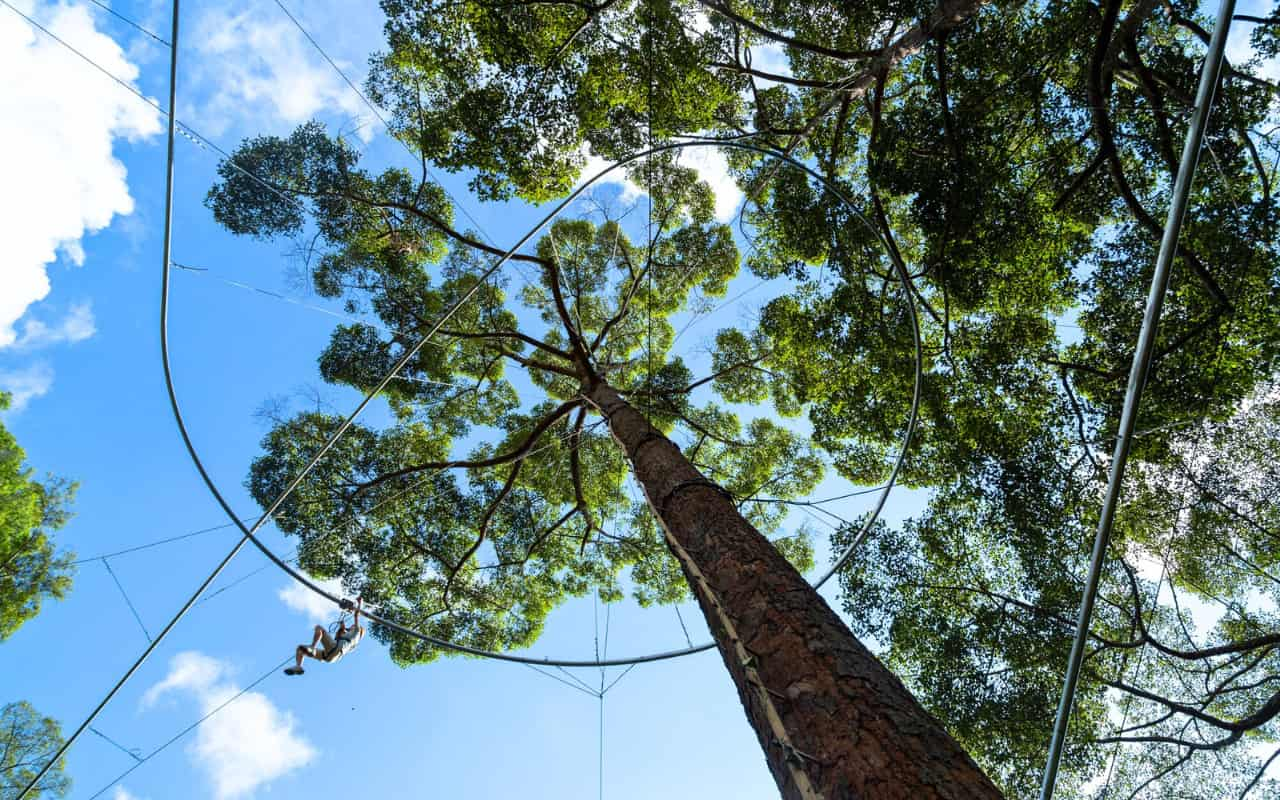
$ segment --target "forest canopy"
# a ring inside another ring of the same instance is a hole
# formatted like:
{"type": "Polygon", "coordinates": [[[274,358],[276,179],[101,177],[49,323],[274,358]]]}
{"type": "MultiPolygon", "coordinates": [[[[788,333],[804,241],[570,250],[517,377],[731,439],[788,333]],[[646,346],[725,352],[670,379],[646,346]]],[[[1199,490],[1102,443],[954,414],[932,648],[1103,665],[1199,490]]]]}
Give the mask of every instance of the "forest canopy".
{"type": "MultiPolygon", "coordinates": [[[[812,541],[783,525],[787,503],[804,499],[829,467],[856,484],[877,485],[901,442],[915,376],[908,300],[917,307],[923,347],[920,419],[902,481],[930,492],[927,510],[897,527],[880,526],[839,578],[847,618],[1010,797],[1032,795],[1047,742],[1130,359],[1211,22],[1192,4],[1143,0],[1080,4],[664,2],[509,2],[385,0],[387,49],[373,57],[369,96],[390,113],[391,132],[422,160],[420,170],[366,167],[350,144],[313,122],[286,136],[247,140],[223,167],[207,203],[228,231],[267,238],[314,233],[313,288],[369,321],[338,327],[318,361],[324,380],[366,391],[456,298],[476,293],[385,390],[390,422],[353,429],[280,511],[280,528],[299,539],[300,565],[317,577],[340,577],[397,621],[465,644],[504,649],[530,645],[551,609],[572,595],[671,603],[688,589],[645,500],[629,494],[627,459],[606,430],[593,391],[606,383],[669,437],[797,567],[813,564],[812,541]],[[477,278],[503,250],[457,223],[453,201],[430,179],[425,165],[466,173],[480,199],[546,202],[573,189],[589,157],[619,160],[658,143],[729,138],[808,164],[856,205],[856,215],[822,184],[756,151],[725,149],[724,158],[747,201],[731,225],[716,219],[711,188],[673,153],[641,160],[629,173],[644,198],[632,205],[597,202],[555,222],[495,280],[477,278]],[[755,322],[718,332],[708,374],[695,374],[677,352],[679,316],[725,294],[741,271],[787,285],[755,322]]],[[[1090,797],[1105,774],[1112,796],[1169,797],[1211,783],[1245,796],[1280,743],[1275,481],[1280,280],[1275,182],[1278,87],[1252,63],[1227,65],[1216,98],[1142,406],[1125,507],[1117,523],[1063,771],[1060,796],[1090,797]]],[[[269,503],[340,419],[310,410],[277,420],[247,481],[256,499],[269,503]]],[[[440,651],[383,628],[398,663],[432,660],[440,651]]],[[[1275,16],[1248,24],[1257,53],[1277,54],[1275,16]]]]}
{"type": "MultiPolygon", "coordinates": [[[[9,430],[0,423],[0,643],[12,635],[27,621],[38,615],[43,601],[49,598],[60,599],[70,590],[74,568],[71,563],[74,554],[57,551],[50,535],[70,519],[69,505],[76,488],[75,484],[53,477],[40,482],[26,461],[26,454],[9,430]]],[[[0,413],[9,407],[10,395],[0,391],[0,413]]]]}

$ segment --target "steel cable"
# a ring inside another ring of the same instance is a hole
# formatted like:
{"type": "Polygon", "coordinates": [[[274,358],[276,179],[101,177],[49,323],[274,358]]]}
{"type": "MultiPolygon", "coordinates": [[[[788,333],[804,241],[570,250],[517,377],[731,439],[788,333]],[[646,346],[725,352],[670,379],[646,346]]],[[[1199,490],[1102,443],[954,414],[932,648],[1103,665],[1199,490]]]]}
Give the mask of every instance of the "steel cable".
{"type": "MultiPolygon", "coordinates": [[[[483,274],[466,294],[449,307],[423,338],[401,357],[373,390],[369,393],[264,512],[263,521],[279,508],[365,408],[411,358],[504,263],[589,188],[611,172],[652,156],[691,147],[712,146],[738,149],[782,161],[804,172],[836,197],[885,247],[884,238],[839,189],[806,165],[792,157],[750,143],[681,141],[663,144],[638,152],[602,169],[563,199],[483,274]]],[[[912,280],[903,263],[892,262],[902,284],[913,335],[914,363],[913,395],[900,449],[875,505],[851,543],[814,586],[819,589],[846,563],[874,526],[901,471],[916,424],[923,380],[923,349],[918,314],[909,288],[912,280]]],[[[510,662],[571,667],[620,666],[668,659],[713,649],[714,641],[684,648],[621,658],[575,659],[525,656],[477,648],[435,637],[385,618],[370,609],[364,615],[380,625],[432,645],[462,653],[510,662]]],[[[219,488],[205,468],[189,434],[178,400],[170,365],[167,338],[169,268],[166,263],[161,299],[162,365],[171,407],[185,446],[204,483],[230,518],[235,516],[219,488]]],[[[320,586],[280,558],[256,536],[256,526],[249,528],[237,521],[237,526],[256,547],[280,569],[317,594],[340,606],[343,599],[320,586]]]]}

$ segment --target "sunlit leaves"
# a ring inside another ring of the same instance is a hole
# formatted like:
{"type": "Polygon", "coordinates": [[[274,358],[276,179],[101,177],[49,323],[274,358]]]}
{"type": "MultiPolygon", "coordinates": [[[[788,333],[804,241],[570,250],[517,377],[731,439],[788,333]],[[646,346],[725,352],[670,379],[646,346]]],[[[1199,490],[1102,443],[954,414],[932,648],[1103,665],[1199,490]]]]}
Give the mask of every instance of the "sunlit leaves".
{"type": "MultiPolygon", "coordinates": [[[[763,420],[742,423],[734,410],[689,400],[698,387],[713,382],[730,401],[746,399],[739,376],[698,379],[674,351],[676,332],[672,321],[692,300],[723,296],[740,263],[731,229],[714,221],[714,197],[697,174],[668,155],[638,163],[632,175],[650,190],[652,206],[643,244],[636,243],[608,213],[554,220],[514,270],[527,284],[509,293],[510,275],[479,278],[502,252],[451,226],[453,217],[438,188],[393,169],[374,176],[360,168],[354,154],[310,123],[290,137],[252,139],[242,149],[273,169],[272,182],[295,201],[286,201],[227,166],[208,198],[216,217],[236,233],[295,236],[312,224],[317,233],[315,289],[368,321],[338,325],[319,359],[320,375],[329,383],[374,393],[395,364],[401,367],[379,393],[391,415],[383,426],[353,425],[280,507],[276,524],[299,542],[297,563],[312,576],[342,579],[347,592],[361,594],[388,619],[439,638],[490,650],[532,645],[550,612],[567,598],[592,592],[610,602],[631,594],[644,603],[682,601],[688,590],[653,523],[652,511],[631,496],[629,464],[582,393],[592,379],[616,385],[663,432],[703,438],[689,454],[744,502],[744,512],[764,533],[779,533],[789,498],[804,494],[821,479],[823,464],[794,431],[763,420]]],[[[284,490],[341,421],[321,410],[276,420],[251,471],[248,488],[264,506],[284,490]]],[[[376,627],[399,663],[429,660],[443,652],[418,638],[376,627]]],[[[803,569],[813,564],[810,536],[803,529],[779,538],[779,549],[803,569]]],[[[784,411],[798,408],[781,377],[761,371],[784,411]]],[[[729,336],[726,355],[747,355],[739,339],[729,336]]]]}
{"type": "MultiPolygon", "coordinates": [[[[74,567],[70,565],[74,554],[56,551],[50,535],[66,523],[70,516],[68,507],[76,488],[74,484],[54,478],[38,481],[25,461],[26,454],[9,431],[0,424],[0,642],[8,638],[27,621],[38,614],[44,599],[62,599],[71,588],[74,567]]],[[[9,407],[10,395],[0,391],[0,412],[9,407]]]]}
{"type": "MultiPolygon", "coordinates": [[[[0,787],[0,797],[8,798],[17,797],[19,791],[33,781],[46,760],[65,742],[56,719],[42,716],[28,701],[17,701],[0,706],[0,787]]],[[[59,759],[27,796],[40,800],[55,800],[66,796],[70,790],[72,781],[65,771],[65,759],[59,759]]]]}

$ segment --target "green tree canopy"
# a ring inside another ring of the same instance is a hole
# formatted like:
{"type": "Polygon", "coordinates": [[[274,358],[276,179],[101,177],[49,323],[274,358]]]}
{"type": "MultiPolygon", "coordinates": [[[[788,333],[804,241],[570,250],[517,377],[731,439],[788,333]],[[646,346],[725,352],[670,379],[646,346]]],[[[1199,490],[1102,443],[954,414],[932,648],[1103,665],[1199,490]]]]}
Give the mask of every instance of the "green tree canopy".
{"type": "MultiPolygon", "coordinates": [[[[1046,752],[1110,450],[1206,35],[1194,8],[1117,3],[980,14],[871,87],[859,125],[813,128],[811,156],[853,182],[891,249],[887,258],[856,238],[841,209],[804,193],[773,193],[754,219],[776,263],[793,263],[790,274],[817,286],[817,261],[830,288],[775,301],[764,312],[773,368],[786,374],[809,410],[816,440],[846,477],[871,484],[898,443],[910,393],[909,331],[888,265],[898,257],[913,271],[927,347],[921,429],[904,471],[907,482],[934,490],[927,512],[895,530],[883,530],[842,579],[856,632],[874,637],[900,675],[1012,796],[1033,796],[1046,752]]],[[[1276,687],[1266,680],[1276,626],[1258,592],[1278,579],[1267,559],[1223,525],[1186,526],[1186,508],[1213,504],[1168,476],[1186,461],[1187,430],[1207,435],[1275,375],[1278,342],[1276,204],[1272,196],[1276,88],[1236,64],[1223,81],[1197,179],[1139,423],[1135,471],[1094,630],[1096,649],[1077,700],[1059,796],[1086,796],[1113,754],[1117,714],[1146,727],[1124,733],[1110,796],[1200,796],[1206,784],[1252,791],[1261,761],[1249,746],[1275,738],[1276,687]],[[1195,633],[1174,591],[1251,615],[1195,633]],[[1139,575],[1137,566],[1164,563],[1168,549],[1171,577],[1153,610],[1156,575],[1139,575]],[[1222,566],[1226,551],[1202,543],[1224,537],[1241,559],[1222,566]]],[[[1216,455],[1238,481],[1248,484],[1266,471],[1257,453],[1224,446],[1216,455]]],[[[1239,506],[1253,517],[1273,513],[1273,494],[1239,506]]]]}
{"type": "MultiPolygon", "coordinates": [[[[0,708],[0,800],[13,800],[36,775],[45,762],[64,742],[56,720],[43,716],[26,701],[10,702],[0,708]]],[[[50,800],[67,796],[70,790],[72,780],[65,773],[65,762],[61,759],[26,797],[50,800]]]]}
{"type": "MultiPolygon", "coordinates": [[[[634,176],[651,191],[661,234],[653,250],[626,237],[615,213],[561,222],[516,264],[538,274],[518,295],[500,281],[484,287],[440,348],[425,348],[386,395],[399,422],[354,444],[286,510],[308,568],[406,597],[404,619],[438,620],[440,632],[511,647],[531,640],[541,610],[560,597],[614,585],[618,568],[631,567],[642,598],[676,597],[683,587],[645,513],[622,496],[623,467],[573,399],[585,370],[602,373],[665,428],[688,431],[690,457],[749,498],[765,464],[793,458],[816,465],[783,490],[802,497],[820,463],[782,425],[739,422],[740,405],[806,415],[814,440],[846,479],[877,483],[902,437],[913,374],[907,299],[921,308],[924,380],[920,429],[903,473],[906,483],[934,490],[928,511],[895,531],[886,529],[843,580],[855,621],[1012,795],[1027,794],[1042,758],[1067,646],[1105,458],[1116,420],[1209,24],[1193,3],[1111,0],[1096,4],[745,2],[506,2],[386,0],[388,49],[375,58],[370,90],[391,113],[393,134],[430,163],[470,173],[481,197],[544,200],[567,192],[590,153],[613,159],[679,136],[738,137],[814,166],[873,222],[870,230],[823,188],[759,154],[725,153],[749,201],[740,216],[753,245],[744,262],[759,277],[787,277],[793,290],[766,306],[758,327],[717,336],[714,381],[696,380],[673,354],[671,317],[688,304],[690,284],[714,297],[739,266],[731,232],[712,222],[705,188],[670,158],[634,176]],[[450,449],[481,430],[492,443],[460,458],[450,449]],[[626,545],[599,532],[615,516],[629,525],[626,545]],[[757,459],[743,442],[775,442],[779,456],[757,459]],[[501,377],[503,364],[519,364],[534,387],[501,377]],[[425,476],[426,466],[465,469],[462,478],[425,476]],[[706,404],[686,390],[711,385],[717,400],[706,404]],[[529,554],[563,538],[550,562],[529,554]],[[450,603],[436,606],[414,593],[424,586],[450,603]],[[467,622],[446,621],[467,595],[467,622]],[[913,276],[906,291],[894,278],[897,265],[913,276]],[[481,610],[490,589],[501,605],[481,610]]],[[[1232,545],[1263,574],[1232,579],[1180,515],[1196,493],[1168,477],[1186,459],[1187,434],[1237,424],[1240,404],[1274,376],[1280,333],[1276,203],[1273,199],[1276,85],[1233,63],[1219,87],[1143,406],[1133,485],[1096,630],[1110,648],[1089,662],[1062,785],[1079,796],[1111,752],[1109,714],[1138,689],[1213,716],[1212,722],[1178,710],[1156,725],[1166,740],[1128,743],[1130,789],[1160,797],[1204,776],[1213,753],[1231,754],[1226,776],[1244,788],[1250,763],[1237,743],[1269,734],[1265,683],[1220,697],[1182,693],[1157,643],[1188,652],[1248,642],[1228,625],[1195,645],[1184,640],[1181,611],[1148,601],[1156,582],[1136,566],[1169,560],[1166,591],[1211,593],[1237,609],[1274,573],[1260,539],[1232,545]],[[1166,728],[1191,718],[1209,735],[1225,721],[1229,740],[1212,747],[1166,728]]],[[[209,203],[234,232],[275,236],[313,221],[326,244],[315,286],[379,321],[339,331],[320,361],[325,378],[364,389],[497,251],[453,225],[450,204],[420,175],[358,170],[354,153],[312,125],[287,138],[249,141],[236,158],[298,199],[285,202],[227,168],[209,203]]],[[[259,498],[272,494],[336,420],[304,414],[276,428],[250,480],[259,498]]],[[[1177,659],[1220,681],[1241,650],[1177,659]]],[[[1261,53],[1274,53],[1275,26],[1262,24],[1252,36],[1261,53]]],[[[434,655],[401,642],[396,656],[405,662],[434,655]]],[[[1267,670],[1270,644],[1240,656],[1267,670]]],[[[1272,495],[1259,494],[1245,515],[1265,517],[1272,495]]]]}
{"type": "MultiPolygon", "coordinates": [[[[453,226],[449,204],[440,191],[400,170],[364,172],[351,149],[311,123],[287,138],[263,137],[246,142],[233,158],[275,187],[270,189],[227,164],[207,201],[220,222],[235,232],[268,237],[295,232],[311,219],[324,247],[313,277],[316,290],[369,315],[370,323],[339,326],[319,360],[321,375],[332,383],[370,391],[401,353],[465,292],[477,291],[385,389],[392,422],[380,428],[356,424],[284,505],[276,524],[300,540],[300,564],[315,576],[340,577],[391,620],[461,643],[493,649],[523,648],[534,641],[548,612],[566,598],[596,591],[605,601],[622,597],[625,577],[640,603],[674,602],[689,592],[644,500],[628,493],[629,464],[584,399],[585,385],[601,379],[625,393],[664,432],[684,431],[688,457],[743,503],[743,514],[802,569],[813,561],[806,532],[780,534],[785,507],[774,501],[803,495],[822,477],[823,463],[800,436],[767,416],[744,420],[734,405],[771,386],[767,375],[757,387],[734,376],[757,369],[758,343],[733,330],[720,335],[734,357],[715,361],[713,375],[698,380],[672,350],[677,331],[672,322],[694,296],[720,297],[738,268],[739,253],[727,226],[714,222],[712,194],[691,170],[659,156],[639,166],[633,175],[651,189],[649,239],[635,243],[604,205],[584,218],[556,220],[532,251],[513,257],[520,269],[537,271],[517,292],[506,278],[477,285],[477,274],[499,251],[453,226]]],[[[264,505],[275,497],[340,420],[326,413],[306,412],[277,422],[252,468],[248,488],[264,505]]],[[[430,660],[439,652],[420,641],[375,628],[400,663],[430,660]]]]}
{"type": "MultiPolygon", "coordinates": [[[[1198,425],[1168,443],[1165,460],[1138,462],[1126,481],[1127,504],[1118,518],[1095,615],[1061,782],[1067,796],[1089,796],[1080,788],[1106,769],[1112,776],[1110,797],[1205,796],[1205,785],[1237,797],[1246,787],[1275,790],[1275,783],[1257,781],[1265,760],[1280,747],[1276,646],[1280,641],[1280,584],[1276,567],[1277,493],[1280,479],[1272,452],[1280,434],[1280,394],[1268,385],[1225,422],[1198,425]]],[[[887,657],[927,705],[949,722],[956,737],[1017,796],[1034,795],[1074,628],[1085,563],[1101,500],[1098,468],[1087,459],[1071,462],[1073,431],[1065,427],[998,465],[937,490],[924,515],[899,528],[880,530],[869,551],[842,576],[845,601],[857,631],[885,644],[887,657]]]]}
{"type": "MultiPolygon", "coordinates": [[[[9,637],[25,622],[37,615],[45,598],[61,599],[70,590],[74,568],[70,565],[75,554],[57,551],[49,536],[69,519],[68,505],[74,493],[75,485],[51,478],[42,483],[33,478],[33,472],[25,463],[26,455],[8,430],[0,424],[0,642],[9,637]]],[[[11,396],[0,391],[0,412],[8,407],[11,396]]]]}

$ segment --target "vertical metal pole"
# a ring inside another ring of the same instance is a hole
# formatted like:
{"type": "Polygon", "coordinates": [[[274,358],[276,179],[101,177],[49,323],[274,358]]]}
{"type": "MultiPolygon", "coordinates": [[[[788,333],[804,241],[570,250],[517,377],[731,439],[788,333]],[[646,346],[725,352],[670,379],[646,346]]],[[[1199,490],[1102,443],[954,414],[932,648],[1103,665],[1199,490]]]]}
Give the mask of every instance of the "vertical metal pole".
{"type": "MultiPolygon", "coordinates": [[[[243,536],[200,585],[181,608],[89,715],[13,800],[23,800],[36,786],[91,724],[117,693],[141,666],[249,539],[243,536]]],[[[171,252],[170,245],[174,164],[175,107],[179,13],[179,0],[173,0],[171,39],[166,185],[163,254],[166,280],[171,252]]]]}
{"type": "Polygon", "coordinates": [[[1153,356],[1158,323],[1203,138],[1221,68],[1226,40],[1236,0],[1222,0],[1201,73],[1195,106],[1174,185],[1167,219],[1148,296],[1145,312],[1133,360],[1105,497],[1097,529],[1089,570],[1041,787],[1040,800],[1051,800],[1067,731],[1102,569],[1119,500],[1126,462],[1130,450],[1137,412],[1153,356]]]}

